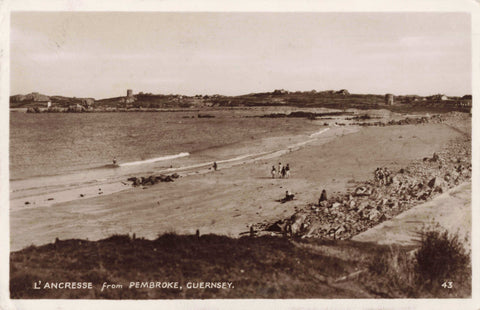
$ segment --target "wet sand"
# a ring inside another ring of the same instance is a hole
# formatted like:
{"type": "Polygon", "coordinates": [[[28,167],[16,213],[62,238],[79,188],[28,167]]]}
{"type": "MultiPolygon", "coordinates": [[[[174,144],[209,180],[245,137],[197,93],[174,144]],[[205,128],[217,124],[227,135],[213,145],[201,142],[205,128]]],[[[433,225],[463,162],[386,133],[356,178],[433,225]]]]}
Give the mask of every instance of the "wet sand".
{"type": "Polygon", "coordinates": [[[336,136],[338,131],[344,133],[354,132],[359,129],[354,127],[347,129],[337,128],[328,133],[331,128],[318,125],[321,129],[311,133],[276,137],[270,137],[221,147],[211,148],[191,156],[185,156],[171,160],[165,160],[139,165],[131,165],[134,163],[120,164],[121,168],[115,169],[92,169],[82,173],[53,176],[46,176],[11,182],[10,207],[13,211],[26,208],[46,207],[62,202],[66,202],[88,197],[94,197],[100,195],[106,195],[121,191],[132,186],[127,180],[131,176],[140,176],[177,173],[183,176],[210,172],[214,160],[225,169],[230,167],[263,159],[274,158],[298,149],[312,142],[324,142],[336,136]]]}
{"type": "MultiPolygon", "coordinates": [[[[145,188],[131,188],[110,194],[95,195],[68,201],[72,194],[67,191],[58,193],[54,201],[47,205],[24,208],[10,208],[11,250],[18,250],[32,244],[38,245],[51,242],[55,239],[84,238],[96,240],[115,234],[135,233],[137,237],[153,238],[165,232],[192,233],[198,228],[201,234],[212,233],[236,236],[247,231],[250,224],[278,219],[291,215],[296,207],[300,208],[318,200],[321,190],[325,188],[328,193],[343,191],[357,181],[369,179],[377,166],[387,166],[393,169],[403,167],[408,163],[431,155],[452,139],[459,137],[460,133],[443,124],[416,125],[359,128],[347,127],[331,127],[328,131],[317,136],[315,140],[293,149],[280,149],[277,153],[261,144],[251,147],[250,153],[262,155],[219,164],[219,171],[213,171],[206,166],[181,172],[182,177],[171,183],[161,183],[145,188]],[[289,163],[292,169],[290,179],[270,179],[270,167],[279,163],[289,163]],[[295,200],[282,204],[276,201],[284,196],[286,189],[295,194],[295,200]],[[65,195],[63,203],[61,196],[65,195]]],[[[285,145],[292,145],[303,141],[292,141],[290,136],[284,141],[285,145]]],[[[279,137],[277,143],[283,139],[279,137]]]]}

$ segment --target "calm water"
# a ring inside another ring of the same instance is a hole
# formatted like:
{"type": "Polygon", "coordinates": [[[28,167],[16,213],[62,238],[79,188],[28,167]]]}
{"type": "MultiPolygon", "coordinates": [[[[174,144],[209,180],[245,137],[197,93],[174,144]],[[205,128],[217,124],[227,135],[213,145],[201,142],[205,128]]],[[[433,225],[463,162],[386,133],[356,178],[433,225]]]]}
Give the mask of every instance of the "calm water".
{"type": "Polygon", "coordinates": [[[113,157],[123,164],[187,152],[193,156],[200,151],[216,147],[226,146],[270,136],[301,133],[314,130],[319,127],[304,119],[283,119],[245,118],[238,112],[226,111],[208,112],[216,118],[192,118],[197,112],[134,113],[42,114],[10,113],[10,180],[23,179],[35,176],[76,173],[110,164],[113,157]]]}

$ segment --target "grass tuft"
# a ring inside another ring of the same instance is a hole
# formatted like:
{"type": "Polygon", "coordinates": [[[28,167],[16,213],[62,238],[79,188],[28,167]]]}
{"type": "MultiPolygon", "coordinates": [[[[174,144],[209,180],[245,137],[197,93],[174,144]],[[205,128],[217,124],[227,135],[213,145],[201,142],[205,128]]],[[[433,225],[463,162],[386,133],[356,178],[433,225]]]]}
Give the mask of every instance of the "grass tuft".
{"type": "Polygon", "coordinates": [[[466,251],[457,234],[452,234],[436,225],[436,227],[423,230],[420,234],[419,248],[413,252],[397,246],[393,246],[386,250],[378,253],[368,265],[369,271],[365,285],[370,291],[381,297],[413,298],[448,297],[467,297],[471,295],[471,276],[470,253],[466,251]]]}
{"type": "Polygon", "coordinates": [[[440,283],[458,280],[462,280],[465,275],[466,271],[470,269],[470,253],[466,251],[462,243],[459,239],[458,234],[451,234],[445,230],[436,229],[427,231],[421,233],[420,247],[415,256],[416,260],[415,269],[415,273],[417,277],[417,282],[422,283],[427,287],[431,287],[440,283]]]}

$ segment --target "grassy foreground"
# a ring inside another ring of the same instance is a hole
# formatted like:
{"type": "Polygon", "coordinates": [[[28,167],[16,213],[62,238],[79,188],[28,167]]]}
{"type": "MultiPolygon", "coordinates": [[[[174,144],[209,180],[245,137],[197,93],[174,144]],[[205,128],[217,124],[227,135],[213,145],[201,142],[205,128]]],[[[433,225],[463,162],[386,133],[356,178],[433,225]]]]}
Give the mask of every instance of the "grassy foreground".
{"type": "MultiPolygon", "coordinates": [[[[194,236],[188,235],[165,234],[155,240],[135,239],[126,235],[117,235],[100,241],[66,240],[38,247],[32,246],[10,254],[10,284],[11,298],[77,298],[132,299],[215,298],[337,298],[468,297],[472,293],[468,277],[470,270],[463,265],[459,266],[462,272],[449,275],[452,284],[450,288],[441,286],[446,279],[432,279],[426,286],[425,277],[416,282],[414,275],[416,271],[407,248],[395,248],[351,241],[330,241],[314,239],[291,239],[265,236],[255,238],[251,237],[233,238],[215,235],[194,236]],[[91,282],[92,289],[51,289],[52,283],[91,282]],[[178,282],[177,288],[169,287],[166,282],[178,282]],[[142,283],[153,287],[142,287],[142,283]],[[458,283],[459,275],[463,281],[458,283]]],[[[428,256],[435,250],[430,246],[428,256]]],[[[469,264],[469,258],[463,263],[469,264]]]]}

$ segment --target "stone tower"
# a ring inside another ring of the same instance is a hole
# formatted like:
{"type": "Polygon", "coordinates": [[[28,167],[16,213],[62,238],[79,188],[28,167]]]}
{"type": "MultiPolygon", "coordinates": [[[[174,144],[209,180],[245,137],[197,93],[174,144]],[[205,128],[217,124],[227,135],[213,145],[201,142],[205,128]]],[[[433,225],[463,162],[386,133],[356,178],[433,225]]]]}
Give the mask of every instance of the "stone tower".
{"type": "Polygon", "coordinates": [[[134,98],[132,89],[127,89],[127,96],[124,98],[124,102],[126,106],[127,104],[135,102],[135,96],[134,98]]]}
{"type": "Polygon", "coordinates": [[[392,94],[386,94],[385,97],[385,104],[388,105],[394,105],[394,95],[392,94]]]}

